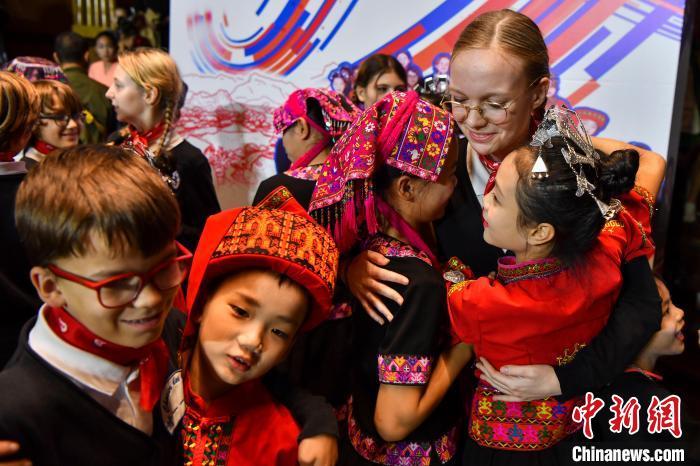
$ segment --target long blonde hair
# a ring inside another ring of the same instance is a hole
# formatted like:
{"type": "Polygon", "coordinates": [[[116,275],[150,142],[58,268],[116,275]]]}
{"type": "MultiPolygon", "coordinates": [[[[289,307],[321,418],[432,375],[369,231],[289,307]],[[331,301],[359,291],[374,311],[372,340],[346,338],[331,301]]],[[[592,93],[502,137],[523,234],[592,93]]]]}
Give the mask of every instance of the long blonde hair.
{"type": "Polygon", "coordinates": [[[11,147],[32,128],[38,117],[40,110],[39,96],[31,83],[24,77],[8,71],[0,71],[0,151],[4,152],[15,148],[11,147]]]}
{"type": "Polygon", "coordinates": [[[165,123],[165,130],[154,151],[155,155],[159,155],[169,138],[177,111],[177,107],[183,91],[183,83],[175,61],[166,52],[154,48],[142,47],[134,50],[120,53],[118,59],[119,64],[134,82],[144,89],[148,86],[155,87],[158,91],[158,98],[156,105],[163,114],[163,119],[165,123]]]}

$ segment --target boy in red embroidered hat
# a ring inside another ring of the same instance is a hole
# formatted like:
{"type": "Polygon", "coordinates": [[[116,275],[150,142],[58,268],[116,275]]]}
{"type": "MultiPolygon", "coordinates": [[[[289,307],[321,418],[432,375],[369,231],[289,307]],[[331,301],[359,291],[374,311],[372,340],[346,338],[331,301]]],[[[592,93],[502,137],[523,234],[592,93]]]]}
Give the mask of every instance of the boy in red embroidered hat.
{"type": "Polygon", "coordinates": [[[34,465],[96,464],[105,465],[141,465],[170,464],[176,458],[176,442],[161,424],[157,405],[167,374],[175,369],[174,356],[184,315],[171,311],[173,300],[186,274],[189,253],[174,241],[180,227],[180,215],[176,200],[159,176],[147,163],[129,151],[101,146],[81,146],[51,153],[25,177],[16,197],[17,230],[32,263],[31,280],[44,304],[23,329],[17,351],[0,376],[0,438],[17,441],[21,446],[20,456],[30,459],[34,465]]]}
{"type": "Polygon", "coordinates": [[[187,294],[189,313],[181,348],[186,409],[182,423],[183,460],[185,464],[256,465],[296,465],[298,428],[290,414],[262,385],[261,378],[285,358],[298,332],[309,330],[327,318],[331,303],[337,268],[338,252],[333,240],[325,230],[315,223],[284,187],[273,192],[256,207],[234,209],[209,217],[194,257],[187,294]]]}

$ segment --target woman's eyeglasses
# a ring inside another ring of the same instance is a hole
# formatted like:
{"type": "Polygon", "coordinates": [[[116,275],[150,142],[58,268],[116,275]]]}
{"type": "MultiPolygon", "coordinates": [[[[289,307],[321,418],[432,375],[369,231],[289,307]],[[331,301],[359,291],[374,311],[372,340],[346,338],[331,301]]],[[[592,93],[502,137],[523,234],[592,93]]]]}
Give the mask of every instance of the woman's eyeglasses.
{"type": "Polygon", "coordinates": [[[510,107],[537,83],[542,79],[537,77],[520,95],[503,104],[491,101],[485,101],[473,106],[467,104],[462,101],[450,100],[451,96],[445,95],[440,105],[446,111],[452,114],[455,120],[460,123],[466,121],[471,110],[477,111],[482,118],[494,124],[500,124],[505,122],[508,118],[508,111],[510,107]]]}

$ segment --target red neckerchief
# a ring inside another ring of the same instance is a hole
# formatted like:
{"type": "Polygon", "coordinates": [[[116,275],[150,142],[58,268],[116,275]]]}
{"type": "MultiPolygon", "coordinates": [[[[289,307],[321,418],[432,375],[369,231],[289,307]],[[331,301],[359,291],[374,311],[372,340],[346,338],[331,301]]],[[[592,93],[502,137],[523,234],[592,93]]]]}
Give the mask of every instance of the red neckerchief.
{"type": "Polygon", "coordinates": [[[44,155],[47,155],[56,149],[56,147],[42,140],[37,140],[34,145],[33,147],[39,152],[44,155]]]}
{"type": "Polygon", "coordinates": [[[139,132],[136,128],[130,125],[128,126],[129,132],[130,137],[132,141],[138,141],[145,145],[145,147],[149,147],[162,136],[165,130],[165,123],[166,122],[162,121],[151,129],[147,131],[143,132],[139,132]]]}
{"type": "Polygon", "coordinates": [[[0,162],[12,162],[16,154],[11,152],[4,152],[0,151],[0,162]]]}
{"type": "Polygon", "coordinates": [[[484,195],[488,194],[492,190],[495,185],[495,180],[498,169],[501,163],[496,161],[485,155],[477,153],[479,160],[489,173],[489,177],[485,188],[484,195]]]}
{"type": "Polygon", "coordinates": [[[645,370],[638,367],[630,367],[625,370],[625,373],[640,373],[642,374],[651,380],[662,381],[663,377],[650,371],[645,370]]]}
{"type": "Polygon", "coordinates": [[[147,411],[151,411],[158,400],[167,375],[168,367],[169,352],[162,338],[140,348],[131,348],[106,341],[98,337],[72,316],[64,308],[47,307],[44,313],[47,323],[54,333],[67,343],[82,350],[119,365],[129,367],[138,364],[140,373],[140,406],[147,411]]]}

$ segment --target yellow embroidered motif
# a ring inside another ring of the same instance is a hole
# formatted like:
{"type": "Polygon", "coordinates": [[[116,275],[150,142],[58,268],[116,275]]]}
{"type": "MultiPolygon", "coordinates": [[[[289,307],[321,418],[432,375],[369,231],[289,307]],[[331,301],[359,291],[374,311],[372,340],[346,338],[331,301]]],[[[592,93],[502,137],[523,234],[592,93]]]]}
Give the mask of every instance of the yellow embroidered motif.
{"type": "Polygon", "coordinates": [[[562,366],[567,364],[571,362],[574,358],[577,353],[587,345],[584,343],[575,343],[573,349],[570,354],[568,348],[565,348],[562,356],[559,356],[556,358],[558,366],[562,366]]]}
{"type": "Polygon", "coordinates": [[[552,411],[551,407],[546,404],[548,403],[542,402],[538,407],[537,405],[536,413],[538,418],[543,419],[550,419],[552,416],[552,411]]]}
{"type": "Polygon", "coordinates": [[[602,231],[608,233],[614,232],[616,228],[620,228],[624,229],[624,225],[621,221],[614,219],[605,223],[605,224],[602,231]]]}
{"type": "Polygon", "coordinates": [[[635,221],[640,231],[642,238],[642,243],[641,245],[642,247],[646,246],[647,240],[647,236],[643,226],[642,223],[636,220],[635,221]]]}
{"type": "Polygon", "coordinates": [[[641,186],[635,185],[633,190],[643,198],[649,210],[650,214],[650,218],[652,218],[654,213],[655,197],[647,190],[641,186]]]}
{"type": "Polygon", "coordinates": [[[453,285],[449,288],[448,295],[448,297],[452,295],[454,293],[458,292],[463,289],[466,285],[474,281],[475,280],[466,280],[453,285]]]}
{"type": "Polygon", "coordinates": [[[491,402],[486,399],[480,399],[479,402],[479,412],[482,414],[490,414],[492,413],[491,402]]]}

